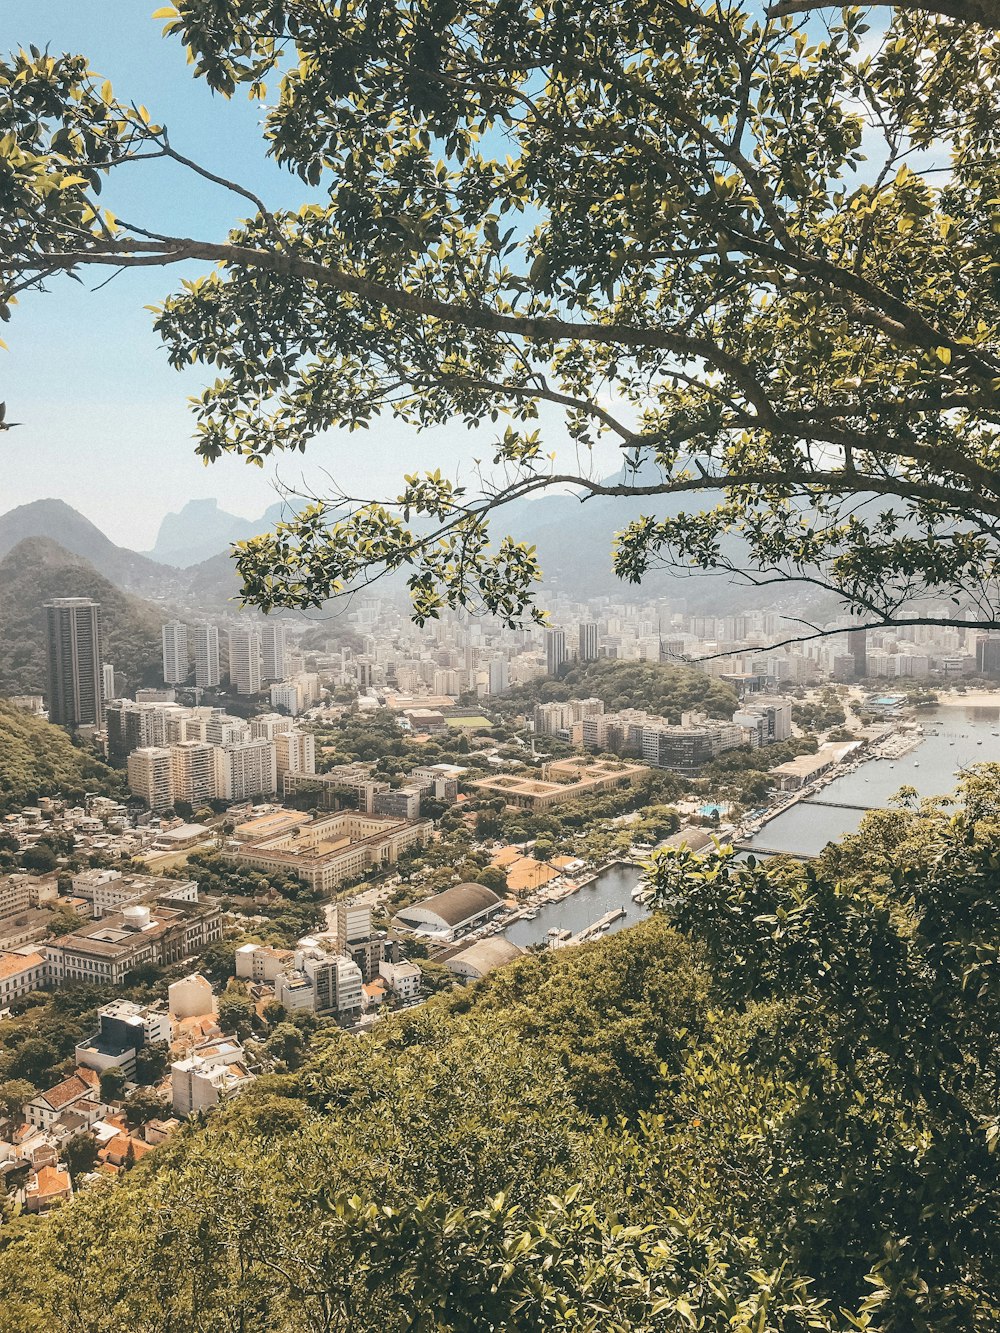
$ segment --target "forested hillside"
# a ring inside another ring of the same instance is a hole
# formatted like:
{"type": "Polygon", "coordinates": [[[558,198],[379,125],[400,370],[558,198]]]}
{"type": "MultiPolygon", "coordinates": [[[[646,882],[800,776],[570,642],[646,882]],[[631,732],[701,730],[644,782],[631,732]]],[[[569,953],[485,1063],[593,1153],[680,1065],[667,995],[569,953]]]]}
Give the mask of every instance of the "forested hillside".
{"type": "Polygon", "coordinates": [[[591,696],[600,698],[609,712],[627,708],[643,709],[678,724],[683,711],[700,710],[713,717],[729,717],[738,706],[737,696],[731,687],[694,668],[647,662],[628,662],[603,659],[587,663],[574,663],[563,670],[557,679],[541,678],[513,688],[508,695],[496,702],[505,709],[519,709],[536,704],[591,696]]]}
{"type": "Polygon", "coordinates": [[[46,688],[46,634],[44,602],[60,596],[85,596],[100,601],[104,660],[112,663],[128,685],[140,684],[147,673],[157,670],[160,659],[160,626],[164,617],[152,605],[125,593],[98,573],[87,561],[45,538],[29,538],[18,543],[0,562],[0,693],[44,693],[46,688]]]}
{"type": "Polygon", "coordinates": [[[1000,1197],[996,1168],[1000,1009],[994,974],[1000,941],[995,845],[1000,829],[1000,766],[968,775],[961,805],[872,814],[860,833],[809,866],[664,857],[654,870],[661,910],[647,923],[590,946],[523,959],[472,989],[384,1021],[371,1035],[323,1034],[297,1072],[268,1078],[203,1123],[192,1123],[118,1183],[89,1188],[42,1223],[18,1218],[0,1229],[0,1306],[8,1333],[54,1328],[81,1333],[191,1333],[267,1329],[275,1333],[547,1330],[742,1333],[993,1333],[1000,1324],[1000,1197]]]}
{"type": "Polygon", "coordinates": [[[73,744],[65,731],[41,718],[13,707],[0,699],[0,813],[35,800],[38,796],[57,793],[71,800],[77,799],[85,792],[117,790],[121,783],[121,777],[94,758],[89,751],[73,744]]]}

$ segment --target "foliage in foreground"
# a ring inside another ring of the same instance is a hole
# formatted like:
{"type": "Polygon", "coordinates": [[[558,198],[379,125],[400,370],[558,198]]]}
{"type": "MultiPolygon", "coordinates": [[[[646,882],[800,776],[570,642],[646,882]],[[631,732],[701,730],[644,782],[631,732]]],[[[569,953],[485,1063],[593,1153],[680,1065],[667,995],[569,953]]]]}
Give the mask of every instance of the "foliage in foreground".
{"type": "Polygon", "coordinates": [[[789,862],[763,866],[674,855],[655,866],[663,911],[647,923],[594,946],[522,960],[462,996],[444,997],[361,1038],[324,1033],[298,1074],[269,1079],[203,1124],[192,1124],[116,1186],[94,1187],[38,1225],[16,1221],[1,1232],[0,1297],[10,1333],[53,1327],[89,1333],[170,1333],[215,1330],[520,1329],[869,1333],[987,1333],[1000,1323],[995,1095],[1000,1029],[997,995],[1000,767],[971,774],[958,809],[937,805],[871,817],[874,825],[806,869],[789,862]]]}

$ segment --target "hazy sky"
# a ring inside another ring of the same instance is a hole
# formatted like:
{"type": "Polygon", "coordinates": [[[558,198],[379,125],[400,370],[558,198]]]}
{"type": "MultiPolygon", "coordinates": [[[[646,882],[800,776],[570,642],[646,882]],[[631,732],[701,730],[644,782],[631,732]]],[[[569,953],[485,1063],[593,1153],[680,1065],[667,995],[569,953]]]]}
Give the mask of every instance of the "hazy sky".
{"type": "MultiPolygon", "coordinates": [[[[276,499],[272,474],[228,458],[207,469],[194,457],[186,398],[211,376],[202,369],[180,374],[170,369],[144,306],[156,303],[179,285],[181,269],[124,271],[100,292],[91,290],[105,275],[86,274],[84,286],[58,279],[47,294],[26,296],[2,334],[10,351],[0,351],[0,397],[8,402],[8,418],[26,424],[1,438],[0,511],[50,495],[73,504],[118,543],[148,550],[163,515],[191,498],[217,496],[224,508],[251,518],[276,499]]],[[[259,105],[218,99],[190,76],[180,44],[160,37],[162,23],[151,20],[155,0],[0,0],[0,49],[29,45],[86,54],[94,68],[113,82],[117,96],[145,104],[155,121],[167,124],[175,147],[223,174],[251,184],[271,204],[295,204],[303,187],[264,158],[258,126],[259,105]]],[[[277,465],[282,478],[320,483],[323,468],[356,493],[396,493],[402,473],[421,467],[453,467],[483,448],[462,426],[419,436],[388,419],[363,434],[333,436],[277,465]]],[[[168,163],[144,163],[120,172],[107,206],[131,221],[210,239],[220,238],[239,210],[233,196],[168,163]]],[[[559,430],[552,422],[550,447],[557,447],[559,430]]],[[[608,471],[616,465],[609,446],[608,471]]]]}

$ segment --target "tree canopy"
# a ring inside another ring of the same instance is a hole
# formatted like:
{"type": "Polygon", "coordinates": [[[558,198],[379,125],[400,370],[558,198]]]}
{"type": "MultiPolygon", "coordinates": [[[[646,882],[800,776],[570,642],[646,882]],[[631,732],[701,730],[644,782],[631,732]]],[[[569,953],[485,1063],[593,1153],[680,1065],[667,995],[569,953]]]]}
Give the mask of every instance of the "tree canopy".
{"type": "Polygon", "coordinates": [[[765,18],[749,7],[668,0],[473,0],[321,5],[312,0],[181,0],[159,11],[167,37],[187,46],[193,75],[225,98],[242,93],[265,102],[264,146],[311,194],[300,210],[269,209],[247,182],[225,180],[192,160],[128,89],[119,98],[81,56],[19,51],[0,64],[0,315],[23,289],[92,267],[205,265],[157,310],[156,327],[175,365],[210,365],[219,375],[194,401],[199,453],[208,461],[233,452],[254,463],[335,427],[358,430],[388,411],[418,426],[505,420],[489,456],[463,484],[435,472],[408,476],[392,504],[324,494],[275,531],[239,547],[245,597],[264,608],[316,605],[349,584],[405,568],[419,621],[450,605],[482,605],[510,622],[537,613],[535,552],[489,525],[503,504],[555,487],[649,500],[649,509],[617,534],[613,562],[623,578],[637,581],[656,562],[735,571],[755,584],[800,579],[834,590],[865,624],[916,619],[992,625],[996,617],[1000,355],[996,277],[1000,231],[994,6],[955,0],[897,9],[820,11],[791,0],[765,18]],[[213,180],[233,194],[234,226],[227,236],[166,236],[156,217],[113,216],[117,170],[153,155],[213,180]],[[580,464],[556,471],[537,415],[561,411],[580,464]],[[619,443],[623,468],[609,482],[588,461],[599,435],[619,443]],[[922,602],[930,590],[959,604],[922,602]]]}
{"type": "Polygon", "coordinates": [[[726,855],[661,854],[649,871],[661,910],[650,920],[592,945],[525,956],[471,988],[450,992],[361,1036],[332,1031],[306,1049],[277,1017],[267,1043],[276,1069],[235,1100],[186,1126],[115,1184],[96,1183],[48,1218],[0,1226],[0,1298],[10,1333],[51,1325],[95,1333],[268,1328],[280,1333],[421,1329],[445,1333],[544,1328],[586,1333],[915,1333],[993,1333],[1000,1323],[997,1082],[1000,1023],[996,982],[1000,765],[969,772],[959,800],[871,813],[859,832],[806,866],[779,858],[741,863],[726,855]]]}

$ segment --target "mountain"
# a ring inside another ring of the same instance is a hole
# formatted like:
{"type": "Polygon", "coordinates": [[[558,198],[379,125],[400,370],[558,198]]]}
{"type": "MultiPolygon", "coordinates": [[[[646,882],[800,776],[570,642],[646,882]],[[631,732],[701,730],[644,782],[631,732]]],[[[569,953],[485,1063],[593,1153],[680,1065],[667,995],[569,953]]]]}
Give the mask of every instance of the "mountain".
{"type": "Polygon", "coordinates": [[[273,505],[257,520],[248,520],[228,513],[220,508],[217,499],[189,500],[178,513],[167,514],[161,522],[156,542],[149,555],[155,561],[183,568],[199,564],[224,551],[234,542],[247,539],[271,528],[286,513],[286,506],[281,501],[273,505]]]}
{"type": "Polygon", "coordinates": [[[98,761],[84,748],[74,745],[66,731],[38,717],[0,700],[0,810],[13,809],[36,800],[39,796],[59,793],[67,797],[81,795],[86,791],[108,791],[120,786],[120,776],[98,761]]]}
{"type": "Polygon", "coordinates": [[[164,617],[157,608],[119,589],[85,560],[49,539],[33,536],[18,543],[0,562],[0,693],[45,693],[46,684],[46,636],[44,602],[60,596],[89,596],[101,603],[104,661],[113,663],[129,686],[158,675],[161,656],[160,628],[164,617]]]}
{"type": "Polygon", "coordinates": [[[166,568],[141,554],[114,544],[96,525],[63,501],[49,498],[22,505],[0,516],[0,557],[6,556],[21,541],[32,538],[46,538],[56,542],[65,550],[83,558],[99,573],[119,587],[142,594],[163,592],[176,577],[176,571],[166,568]]]}

